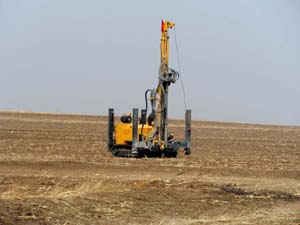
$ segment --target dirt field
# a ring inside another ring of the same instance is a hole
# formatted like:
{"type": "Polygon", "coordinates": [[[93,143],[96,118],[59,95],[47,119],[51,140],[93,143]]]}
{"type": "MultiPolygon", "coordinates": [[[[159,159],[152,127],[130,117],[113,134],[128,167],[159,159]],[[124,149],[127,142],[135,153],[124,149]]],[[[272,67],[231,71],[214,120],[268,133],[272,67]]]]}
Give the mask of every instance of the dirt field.
{"type": "MultiPolygon", "coordinates": [[[[193,122],[192,137],[192,155],[187,157],[181,153],[177,159],[137,159],[113,158],[106,148],[106,117],[0,112],[0,225],[55,224],[63,225],[84,224],[200,224],[268,224],[300,225],[300,127],[286,127],[206,122],[193,122]]],[[[172,121],[170,127],[179,138],[183,138],[183,121],[172,121]]]]}

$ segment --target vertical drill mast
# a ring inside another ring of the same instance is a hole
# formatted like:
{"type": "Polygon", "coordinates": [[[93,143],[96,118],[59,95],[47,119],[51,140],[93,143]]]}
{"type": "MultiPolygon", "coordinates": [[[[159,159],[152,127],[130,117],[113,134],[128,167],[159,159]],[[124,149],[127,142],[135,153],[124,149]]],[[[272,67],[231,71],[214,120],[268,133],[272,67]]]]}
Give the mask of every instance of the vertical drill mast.
{"type": "Polygon", "coordinates": [[[159,135],[158,139],[166,144],[168,141],[168,88],[171,82],[175,82],[175,71],[170,71],[168,66],[169,60],[169,37],[168,33],[169,29],[172,29],[175,25],[174,23],[167,21],[162,21],[161,30],[161,42],[160,44],[161,58],[159,74],[159,82],[157,90],[159,101],[157,115],[157,122],[159,123],[158,127],[159,135]]]}

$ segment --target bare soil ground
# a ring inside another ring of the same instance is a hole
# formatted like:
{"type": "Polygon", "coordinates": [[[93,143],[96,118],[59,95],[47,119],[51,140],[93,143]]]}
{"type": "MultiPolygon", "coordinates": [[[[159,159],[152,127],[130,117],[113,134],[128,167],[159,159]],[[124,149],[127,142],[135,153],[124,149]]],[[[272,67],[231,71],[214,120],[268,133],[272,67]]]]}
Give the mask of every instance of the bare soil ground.
{"type": "MultiPolygon", "coordinates": [[[[187,157],[180,153],[178,159],[137,159],[113,158],[106,148],[106,117],[94,116],[64,115],[24,113],[0,112],[0,225],[53,224],[67,225],[80,224],[234,224],[283,224],[300,225],[300,127],[268,126],[193,121],[192,140],[192,155],[187,157]]],[[[170,128],[179,138],[183,138],[184,122],[175,120],[171,122],[170,128]]]]}

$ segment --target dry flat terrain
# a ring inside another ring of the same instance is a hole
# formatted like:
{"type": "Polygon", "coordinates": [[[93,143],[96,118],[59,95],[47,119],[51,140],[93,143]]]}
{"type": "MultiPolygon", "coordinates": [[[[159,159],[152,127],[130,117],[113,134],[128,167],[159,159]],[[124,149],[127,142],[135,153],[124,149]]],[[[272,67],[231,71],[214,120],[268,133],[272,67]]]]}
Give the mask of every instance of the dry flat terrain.
{"type": "MultiPolygon", "coordinates": [[[[203,122],[192,122],[192,156],[185,157],[181,152],[177,159],[139,159],[113,158],[106,148],[106,117],[23,113],[0,112],[0,225],[53,224],[65,225],[78,224],[184,224],[266,224],[300,225],[300,127],[289,127],[203,122]]],[[[179,138],[183,137],[183,121],[171,121],[170,128],[179,138]]]]}

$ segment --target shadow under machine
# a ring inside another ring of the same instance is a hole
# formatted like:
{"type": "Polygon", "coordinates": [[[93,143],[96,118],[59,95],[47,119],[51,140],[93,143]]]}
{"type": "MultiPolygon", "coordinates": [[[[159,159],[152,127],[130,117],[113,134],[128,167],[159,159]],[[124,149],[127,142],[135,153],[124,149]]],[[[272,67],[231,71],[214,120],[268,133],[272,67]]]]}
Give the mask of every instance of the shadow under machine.
{"type": "Polygon", "coordinates": [[[141,157],[145,156],[150,157],[176,157],[180,148],[183,148],[186,155],[191,154],[191,110],[186,110],[185,115],[185,141],[176,141],[174,135],[169,132],[168,127],[168,94],[170,86],[176,82],[179,78],[179,73],[173,69],[170,68],[168,64],[169,58],[169,29],[173,29],[175,25],[174,23],[167,21],[162,21],[161,28],[161,38],[160,42],[161,58],[158,83],[154,89],[147,89],[145,92],[145,109],[142,108],[140,118],[139,115],[139,110],[136,108],[133,109],[132,113],[124,115],[120,117],[120,122],[116,123],[115,124],[114,109],[110,108],[108,114],[108,150],[112,152],[113,155],[127,157],[141,157]]]}

